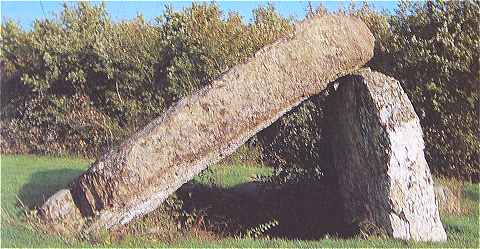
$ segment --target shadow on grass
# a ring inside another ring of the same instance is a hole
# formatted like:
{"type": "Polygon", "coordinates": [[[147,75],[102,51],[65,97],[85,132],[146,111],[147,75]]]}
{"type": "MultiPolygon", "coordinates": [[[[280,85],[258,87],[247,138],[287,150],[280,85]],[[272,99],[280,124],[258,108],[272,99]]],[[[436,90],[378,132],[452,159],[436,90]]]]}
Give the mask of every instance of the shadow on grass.
{"type": "Polygon", "coordinates": [[[67,187],[69,183],[83,172],[82,170],[66,169],[57,169],[55,170],[49,170],[37,172],[33,174],[25,185],[23,185],[18,194],[19,198],[22,202],[27,208],[32,209],[40,206],[52,195],[59,190],[67,187]]]}
{"type": "Polygon", "coordinates": [[[341,222],[342,212],[338,204],[338,196],[330,189],[319,184],[283,185],[271,185],[252,182],[241,184],[231,188],[223,188],[190,182],[177,191],[177,196],[184,202],[184,211],[197,214],[205,227],[220,235],[243,235],[251,229],[275,220],[279,224],[262,234],[277,238],[296,239],[321,239],[325,234],[346,235],[350,231],[344,231],[345,227],[341,222]]]}
{"type": "MultiPolygon", "coordinates": [[[[278,225],[261,234],[277,238],[294,239],[320,239],[326,234],[337,235],[341,236],[349,232],[342,230],[346,227],[341,223],[342,211],[339,207],[338,196],[332,189],[320,184],[301,184],[275,185],[252,182],[244,183],[231,188],[224,188],[202,184],[191,181],[177,191],[176,196],[183,201],[183,210],[190,214],[196,214],[196,221],[204,228],[222,236],[245,235],[247,231],[251,230],[274,220],[278,221],[278,225]]],[[[67,187],[69,183],[83,172],[82,170],[64,169],[37,172],[32,175],[27,184],[23,186],[19,192],[19,197],[25,206],[30,209],[41,206],[45,200],[59,190],[67,187]]]]}

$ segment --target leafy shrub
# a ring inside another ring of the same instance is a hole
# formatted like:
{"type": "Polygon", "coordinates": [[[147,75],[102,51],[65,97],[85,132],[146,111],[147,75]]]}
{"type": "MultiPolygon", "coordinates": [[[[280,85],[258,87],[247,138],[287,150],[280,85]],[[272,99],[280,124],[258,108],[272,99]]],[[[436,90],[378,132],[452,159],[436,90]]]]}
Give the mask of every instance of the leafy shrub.
{"type": "Polygon", "coordinates": [[[326,165],[322,162],[328,157],[324,150],[322,142],[324,137],[322,131],[325,121],[324,114],[322,108],[325,99],[324,96],[318,95],[307,100],[286,114],[280,119],[258,134],[258,139],[262,145],[262,158],[267,165],[273,166],[279,169],[296,168],[305,168],[309,169],[316,168],[321,168],[326,165]]]}
{"type": "Polygon", "coordinates": [[[142,126],[152,115],[160,113],[163,109],[163,100],[155,93],[154,78],[155,53],[158,34],[155,28],[148,25],[139,17],[130,22],[112,23],[103,5],[92,6],[86,3],[79,3],[75,9],[66,6],[58,19],[39,21],[35,21],[32,31],[26,32],[20,30],[16,24],[8,22],[3,26],[2,51],[5,57],[5,63],[12,73],[2,78],[2,122],[2,138],[24,144],[28,152],[61,154],[70,153],[90,156],[106,145],[119,140],[137,128],[142,126]]]}
{"type": "Polygon", "coordinates": [[[11,150],[5,152],[25,152],[58,154],[67,153],[81,155],[91,155],[95,153],[97,147],[105,149],[112,144],[117,141],[116,134],[122,134],[121,130],[111,118],[101,113],[91,105],[87,96],[72,96],[68,98],[63,97],[57,98],[37,98],[30,101],[25,104],[25,112],[21,119],[13,119],[1,125],[9,128],[1,130],[3,139],[13,139],[9,141],[2,141],[2,145],[11,150]]]}

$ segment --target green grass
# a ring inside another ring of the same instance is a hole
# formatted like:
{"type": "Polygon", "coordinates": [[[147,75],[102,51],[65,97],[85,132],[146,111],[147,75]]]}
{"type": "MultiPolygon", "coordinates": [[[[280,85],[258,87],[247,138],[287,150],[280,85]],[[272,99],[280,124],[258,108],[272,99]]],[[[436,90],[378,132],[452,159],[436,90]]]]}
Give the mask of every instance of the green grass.
{"type": "MultiPolygon", "coordinates": [[[[66,241],[59,236],[48,235],[36,230],[28,223],[24,214],[25,206],[30,209],[42,204],[44,199],[56,191],[67,186],[69,182],[77,176],[88,167],[89,161],[83,159],[61,158],[23,155],[19,156],[2,155],[1,160],[1,247],[89,247],[93,246],[104,247],[245,247],[474,247],[479,248],[479,185],[467,183],[465,185],[463,204],[469,210],[468,215],[442,217],[443,222],[449,238],[448,243],[417,243],[388,239],[372,239],[364,240],[355,238],[347,239],[327,238],[309,241],[305,240],[268,239],[244,239],[229,237],[221,238],[186,234],[183,238],[168,243],[152,239],[128,235],[121,240],[111,243],[107,239],[93,245],[87,240],[66,241]]],[[[271,174],[271,169],[263,167],[250,165],[218,165],[206,171],[195,178],[193,182],[207,186],[219,188],[232,188],[248,181],[257,176],[263,176],[271,174]]]]}
{"type": "Polygon", "coordinates": [[[81,159],[55,158],[49,157],[27,156],[9,156],[1,155],[1,212],[1,237],[2,247],[45,247],[66,246],[62,239],[56,236],[48,236],[33,229],[26,221],[22,205],[31,208],[41,205],[43,199],[58,190],[65,187],[70,181],[81,173],[88,165],[88,161],[81,159]]]}
{"type": "Polygon", "coordinates": [[[200,175],[195,177],[194,181],[201,184],[210,186],[214,187],[229,188],[234,187],[243,183],[251,181],[258,176],[267,176],[272,174],[272,169],[267,167],[260,167],[257,165],[249,165],[241,164],[239,165],[217,165],[216,167],[210,168],[206,170],[200,175]]]}

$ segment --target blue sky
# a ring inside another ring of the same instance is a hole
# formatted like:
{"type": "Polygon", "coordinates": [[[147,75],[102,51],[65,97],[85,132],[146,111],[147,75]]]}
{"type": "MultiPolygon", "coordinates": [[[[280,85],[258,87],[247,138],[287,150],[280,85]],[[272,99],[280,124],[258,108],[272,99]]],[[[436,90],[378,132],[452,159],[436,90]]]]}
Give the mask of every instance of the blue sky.
{"type": "MultiPolygon", "coordinates": [[[[1,0],[1,10],[2,22],[7,18],[11,18],[21,24],[24,28],[29,29],[35,19],[42,19],[46,17],[52,17],[54,13],[58,13],[61,9],[64,1],[50,1],[46,0],[40,1],[5,1],[1,0]]],[[[175,1],[171,2],[167,1],[106,1],[107,10],[114,20],[128,20],[140,13],[148,20],[152,20],[163,13],[166,4],[171,4],[177,11],[192,4],[191,1],[175,1]]],[[[224,12],[235,11],[240,13],[246,21],[250,20],[252,16],[252,10],[260,5],[265,5],[270,1],[216,1],[224,12]]],[[[285,16],[292,16],[299,19],[303,18],[305,14],[305,10],[308,4],[308,1],[300,1],[271,1],[280,13],[285,16]]],[[[347,7],[350,1],[312,1],[312,5],[315,6],[322,4],[329,10],[335,10],[343,6],[347,7]]],[[[369,1],[369,4],[378,9],[385,9],[392,12],[396,7],[397,3],[393,1],[369,1]]],[[[362,2],[356,2],[360,6],[362,2]]],[[[93,1],[95,4],[99,1],[93,1]]],[[[74,4],[73,1],[68,3],[74,4]]]]}

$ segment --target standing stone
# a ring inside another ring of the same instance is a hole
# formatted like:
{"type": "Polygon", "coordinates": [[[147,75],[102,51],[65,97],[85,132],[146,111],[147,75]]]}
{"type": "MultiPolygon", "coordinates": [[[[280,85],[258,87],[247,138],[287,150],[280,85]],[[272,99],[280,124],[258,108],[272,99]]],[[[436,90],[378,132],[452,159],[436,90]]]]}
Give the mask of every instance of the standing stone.
{"type": "Polygon", "coordinates": [[[420,123],[411,103],[397,81],[380,73],[364,69],[337,80],[338,88],[332,93],[328,109],[330,120],[329,144],[332,149],[332,160],[334,169],[338,175],[338,182],[344,209],[346,223],[354,225],[366,225],[382,231],[395,238],[420,241],[446,241],[446,234],[440,220],[434,192],[432,177],[424,155],[424,142],[420,123]]]}
{"type": "Polygon", "coordinates": [[[234,67],[200,91],[183,99],[119,146],[101,157],[82,175],[71,184],[70,189],[76,205],[84,217],[90,217],[93,222],[89,227],[93,229],[102,228],[112,228],[142,216],[157,208],[168,196],[207,167],[233,152],[249,138],[310,96],[324,90],[328,83],[361,67],[373,56],[374,38],[364,23],[357,18],[340,15],[328,15],[313,18],[297,25],[291,37],[280,40],[256,53],[254,57],[245,63],[234,67]]]}

